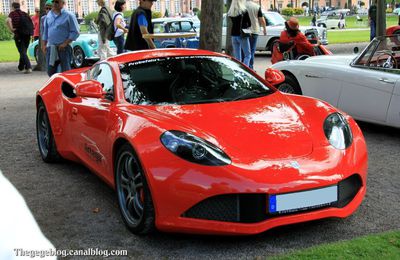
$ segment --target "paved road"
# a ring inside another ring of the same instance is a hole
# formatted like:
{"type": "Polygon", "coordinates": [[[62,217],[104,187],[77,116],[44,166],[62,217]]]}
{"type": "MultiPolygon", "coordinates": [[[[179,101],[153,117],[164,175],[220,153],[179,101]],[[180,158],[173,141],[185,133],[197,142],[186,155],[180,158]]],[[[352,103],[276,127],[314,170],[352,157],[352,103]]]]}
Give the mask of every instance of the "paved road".
{"type": "MultiPolygon", "coordinates": [[[[87,169],[74,163],[51,164],[43,164],[37,149],[35,133],[35,115],[34,94],[47,79],[44,73],[35,72],[29,75],[17,74],[14,68],[15,64],[0,64],[0,167],[4,173],[23,195],[44,233],[58,249],[98,248],[103,249],[127,249],[130,257],[147,258],[191,258],[222,259],[253,258],[286,253],[293,250],[385,231],[399,229],[400,202],[400,135],[396,129],[367,124],[361,124],[368,145],[370,158],[367,196],[357,212],[347,219],[330,219],[277,228],[256,236],[242,237],[218,237],[168,234],[160,233],[147,237],[137,237],[128,232],[121,221],[114,192],[98,178],[87,169]],[[99,213],[93,213],[95,208],[99,209],[99,213]]],[[[264,64],[268,64],[269,58],[265,56],[257,56],[257,68],[264,69],[264,64]]]]}

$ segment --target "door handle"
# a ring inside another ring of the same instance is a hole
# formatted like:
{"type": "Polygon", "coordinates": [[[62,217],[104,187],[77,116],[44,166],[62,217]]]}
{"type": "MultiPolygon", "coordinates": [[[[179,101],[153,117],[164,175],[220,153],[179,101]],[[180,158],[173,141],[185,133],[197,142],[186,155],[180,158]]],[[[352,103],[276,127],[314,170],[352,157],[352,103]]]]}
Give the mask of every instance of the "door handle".
{"type": "Polygon", "coordinates": [[[390,84],[395,84],[395,81],[392,81],[385,78],[380,78],[379,81],[390,84]]]}
{"type": "Polygon", "coordinates": [[[305,77],[310,78],[324,78],[319,76],[306,74],[305,77]]]}
{"type": "Polygon", "coordinates": [[[73,115],[77,115],[78,113],[78,109],[75,107],[72,108],[72,113],[73,115]]]}

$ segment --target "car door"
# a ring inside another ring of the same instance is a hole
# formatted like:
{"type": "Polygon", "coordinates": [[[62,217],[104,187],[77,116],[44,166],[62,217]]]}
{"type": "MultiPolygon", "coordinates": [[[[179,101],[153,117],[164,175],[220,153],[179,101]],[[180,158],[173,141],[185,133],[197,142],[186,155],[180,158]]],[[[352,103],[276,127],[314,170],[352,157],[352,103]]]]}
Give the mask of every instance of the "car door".
{"type": "Polygon", "coordinates": [[[356,118],[368,121],[383,123],[387,122],[387,113],[396,85],[398,89],[400,76],[397,61],[392,61],[393,64],[387,64],[393,60],[391,55],[398,46],[385,37],[371,43],[368,49],[362,53],[358,59],[352,64],[352,69],[340,76],[343,82],[339,103],[338,107],[347,112],[356,118]]]}
{"type": "Polygon", "coordinates": [[[110,112],[114,106],[114,81],[112,69],[108,63],[100,63],[92,68],[88,75],[88,79],[92,79],[101,83],[106,94],[103,98],[94,98],[82,97],[79,102],[73,104],[73,109],[75,116],[74,124],[75,128],[73,132],[77,145],[76,152],[83,161],[91,168],[103,176],[112,166],[108,164],[112,162],[110,131],[111,126],[115,125],[117,119],[115,113],[110,112]]]}

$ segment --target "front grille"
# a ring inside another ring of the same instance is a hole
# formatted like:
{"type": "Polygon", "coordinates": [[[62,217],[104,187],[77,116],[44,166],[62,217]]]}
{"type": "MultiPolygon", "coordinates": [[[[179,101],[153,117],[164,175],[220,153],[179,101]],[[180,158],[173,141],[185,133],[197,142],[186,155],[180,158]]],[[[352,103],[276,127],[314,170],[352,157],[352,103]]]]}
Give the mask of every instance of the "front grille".
{"type": "Polygon", "coordinates": [[[259,222],[266,219],[266,194],[226,194],[208,198],[195,205],[183,214],[183,217],[232,222],[251,223],[259,222]]]}
{"type": "Polygon", "coordinates": [[[355,174],[338,183],[338,202],[331,205],[325,205],[320,207],[307,209],[302,211],[291,212],[278,214],[269,214],[267,202],[268,194],[260,193],[262,194],[228,194],[220,195],[208,198],[195,205],[184,213],[181,217],[220,221],[228,222],[251,223],[261,222],[269,218],[274,218],[284,215],[297,214],[300,212],[309,212],[328,207],[333,207],[342,208],[352,201],[359,190],[362,186],[362,182],[361,177],[357,174],[355,174]]]}

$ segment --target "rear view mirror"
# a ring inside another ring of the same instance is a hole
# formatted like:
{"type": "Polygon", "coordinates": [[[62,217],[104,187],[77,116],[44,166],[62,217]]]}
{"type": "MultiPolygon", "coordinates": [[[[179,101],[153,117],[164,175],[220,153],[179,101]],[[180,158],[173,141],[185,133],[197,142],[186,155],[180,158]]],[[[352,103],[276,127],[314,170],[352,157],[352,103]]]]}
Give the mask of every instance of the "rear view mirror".
{"type": "Polygon", "coordinates": [[[276,86],[285,81],[285,77],[283,73],[279,70],[274,69],[270,68],[267,68],[265,72],[265,80],[271,84],[275,86],[276,86]]]}
{"type": "Polygon", "coordinates": [[[354,47],[353,52],[355,54],[357,54],[359,52],[359,48],[358,47],[354,47]]]}
{"type": "Polygon", "coordinates": [[[100,82],[93,80],[87,80],[78,83],[75,88],[75,94],[78,96],[83,97],[100,98],[104,97],[104,93],[103,88],[100,82]]]}

